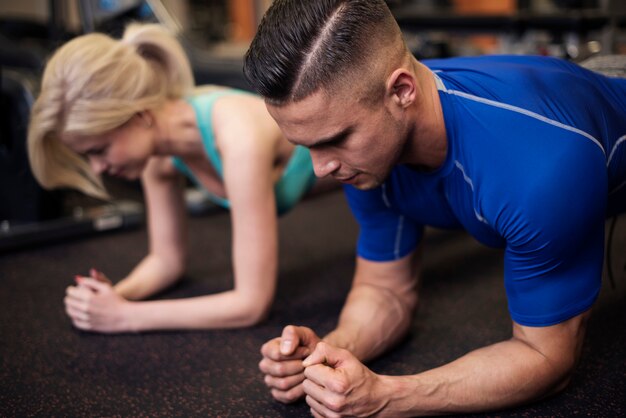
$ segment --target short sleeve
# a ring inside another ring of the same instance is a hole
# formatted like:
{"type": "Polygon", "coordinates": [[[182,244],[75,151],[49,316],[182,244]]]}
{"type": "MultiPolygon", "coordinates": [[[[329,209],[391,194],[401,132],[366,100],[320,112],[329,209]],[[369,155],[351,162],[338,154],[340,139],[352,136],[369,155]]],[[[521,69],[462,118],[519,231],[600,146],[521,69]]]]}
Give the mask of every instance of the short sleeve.
{"type": "Polygon", "coordinates": [[[405,256],[415,249],[423,234],[423,227],[418,225],[385,202],[384,189],[380,187],[372,190],[363,191],[350,186],[344,186],[344,191],[350,207],[360,227],[357,245],[357,254],[361,257],[373,261],[389,261],[398,259],[405,256]]]}
{"type": "Polygon", "coordinates": [[[560,323],[589,309],[595,301],[600,292],[604,253],[604,237],[607,185],[606,168],[600,154],[594,146],[584,141],[578,141],[582,146],[569,148],[574,150],[562,161],[559,169],[562,174],[541,177],[541,181],[533,182],[533,192],[525,195],[525,202],[509,206],[518,208],[515,212],[508,214],[504,233],[507,241],[504,263],[505,285],[512,319],[519,324],[529,326],[548,326],[560,323]]]}

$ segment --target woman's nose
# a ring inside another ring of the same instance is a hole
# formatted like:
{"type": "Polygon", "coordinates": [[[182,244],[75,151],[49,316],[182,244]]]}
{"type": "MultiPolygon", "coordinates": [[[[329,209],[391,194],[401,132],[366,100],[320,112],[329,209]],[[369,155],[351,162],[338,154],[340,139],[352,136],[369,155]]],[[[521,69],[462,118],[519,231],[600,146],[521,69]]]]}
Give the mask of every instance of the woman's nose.
{"type": "Polygon", "coordinates": [[[106,162],[103,158],[94,156],[90,156],[89,159],[89,163],[93,171],[97,174],[101,174],[107,170],[108,166],[106,162]]]}

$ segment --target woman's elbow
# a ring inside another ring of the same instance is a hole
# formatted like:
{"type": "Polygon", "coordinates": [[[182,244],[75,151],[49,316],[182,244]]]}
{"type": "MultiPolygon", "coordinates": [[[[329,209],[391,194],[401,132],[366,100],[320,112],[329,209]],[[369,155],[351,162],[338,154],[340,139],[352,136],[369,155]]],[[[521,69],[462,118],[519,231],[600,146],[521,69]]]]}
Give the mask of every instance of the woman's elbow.
{"type": "Polygon", "coordinates": [[[242,302],[242,306],[239,313],[239,322],[242,327],[254,326],[259,324],[266,320],[269,314],[271,308],[272,298],[247,297],[242,302]]]}
{"type": "Polygon", "coordinates": [[[186,271],[186,260],[182,259],[181,260],[177,260],[172,263],[171,268],[171,273],[173,276],[180,277],[184,275],[186,271]]]}
{"type": "Polygon", "coordinates": [[[158,258],[160,258],[164,273],[166,271],[168,276],[174,278],[175,280],[184,275],[186,268],[186,263],[187,261],[185,255],[179,255],[175,256],[172,255],[168,256],[162,256],[158,258]]]}

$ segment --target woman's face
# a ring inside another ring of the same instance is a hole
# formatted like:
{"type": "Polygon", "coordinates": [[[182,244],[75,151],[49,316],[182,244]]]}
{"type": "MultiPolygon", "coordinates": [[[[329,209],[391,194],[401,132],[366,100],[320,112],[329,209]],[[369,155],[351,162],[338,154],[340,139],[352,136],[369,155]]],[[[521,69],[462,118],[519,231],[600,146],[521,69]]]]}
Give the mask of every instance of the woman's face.
{"type": "Polygon", "coordinates": [[[131,180],[139,178],[150,157],[154,152],[154,144],[152,131],[150,126],[140,115],[136,115],[124,125],[106,133],[89,136],[67,134],[62,137],[62,142],[75,152],[86,157],[94,172],[99,174],[106,173],[111,176],[124,178],[131,180]]]}

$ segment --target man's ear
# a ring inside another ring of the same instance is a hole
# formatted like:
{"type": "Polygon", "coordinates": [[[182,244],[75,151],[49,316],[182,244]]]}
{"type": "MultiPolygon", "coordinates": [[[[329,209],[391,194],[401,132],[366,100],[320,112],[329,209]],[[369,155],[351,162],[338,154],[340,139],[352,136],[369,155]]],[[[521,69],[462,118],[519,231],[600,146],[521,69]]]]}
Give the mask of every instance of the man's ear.
{"type": "Polygon", "coordinates": [[[391,99],[393,103],[403,108],[407,108],[415,102],[417,94],[417,82],[414,76],[405,69],[399,68],[392,72],[392,74],[387,78],[386,87],[387,97],[391,99]]]}

